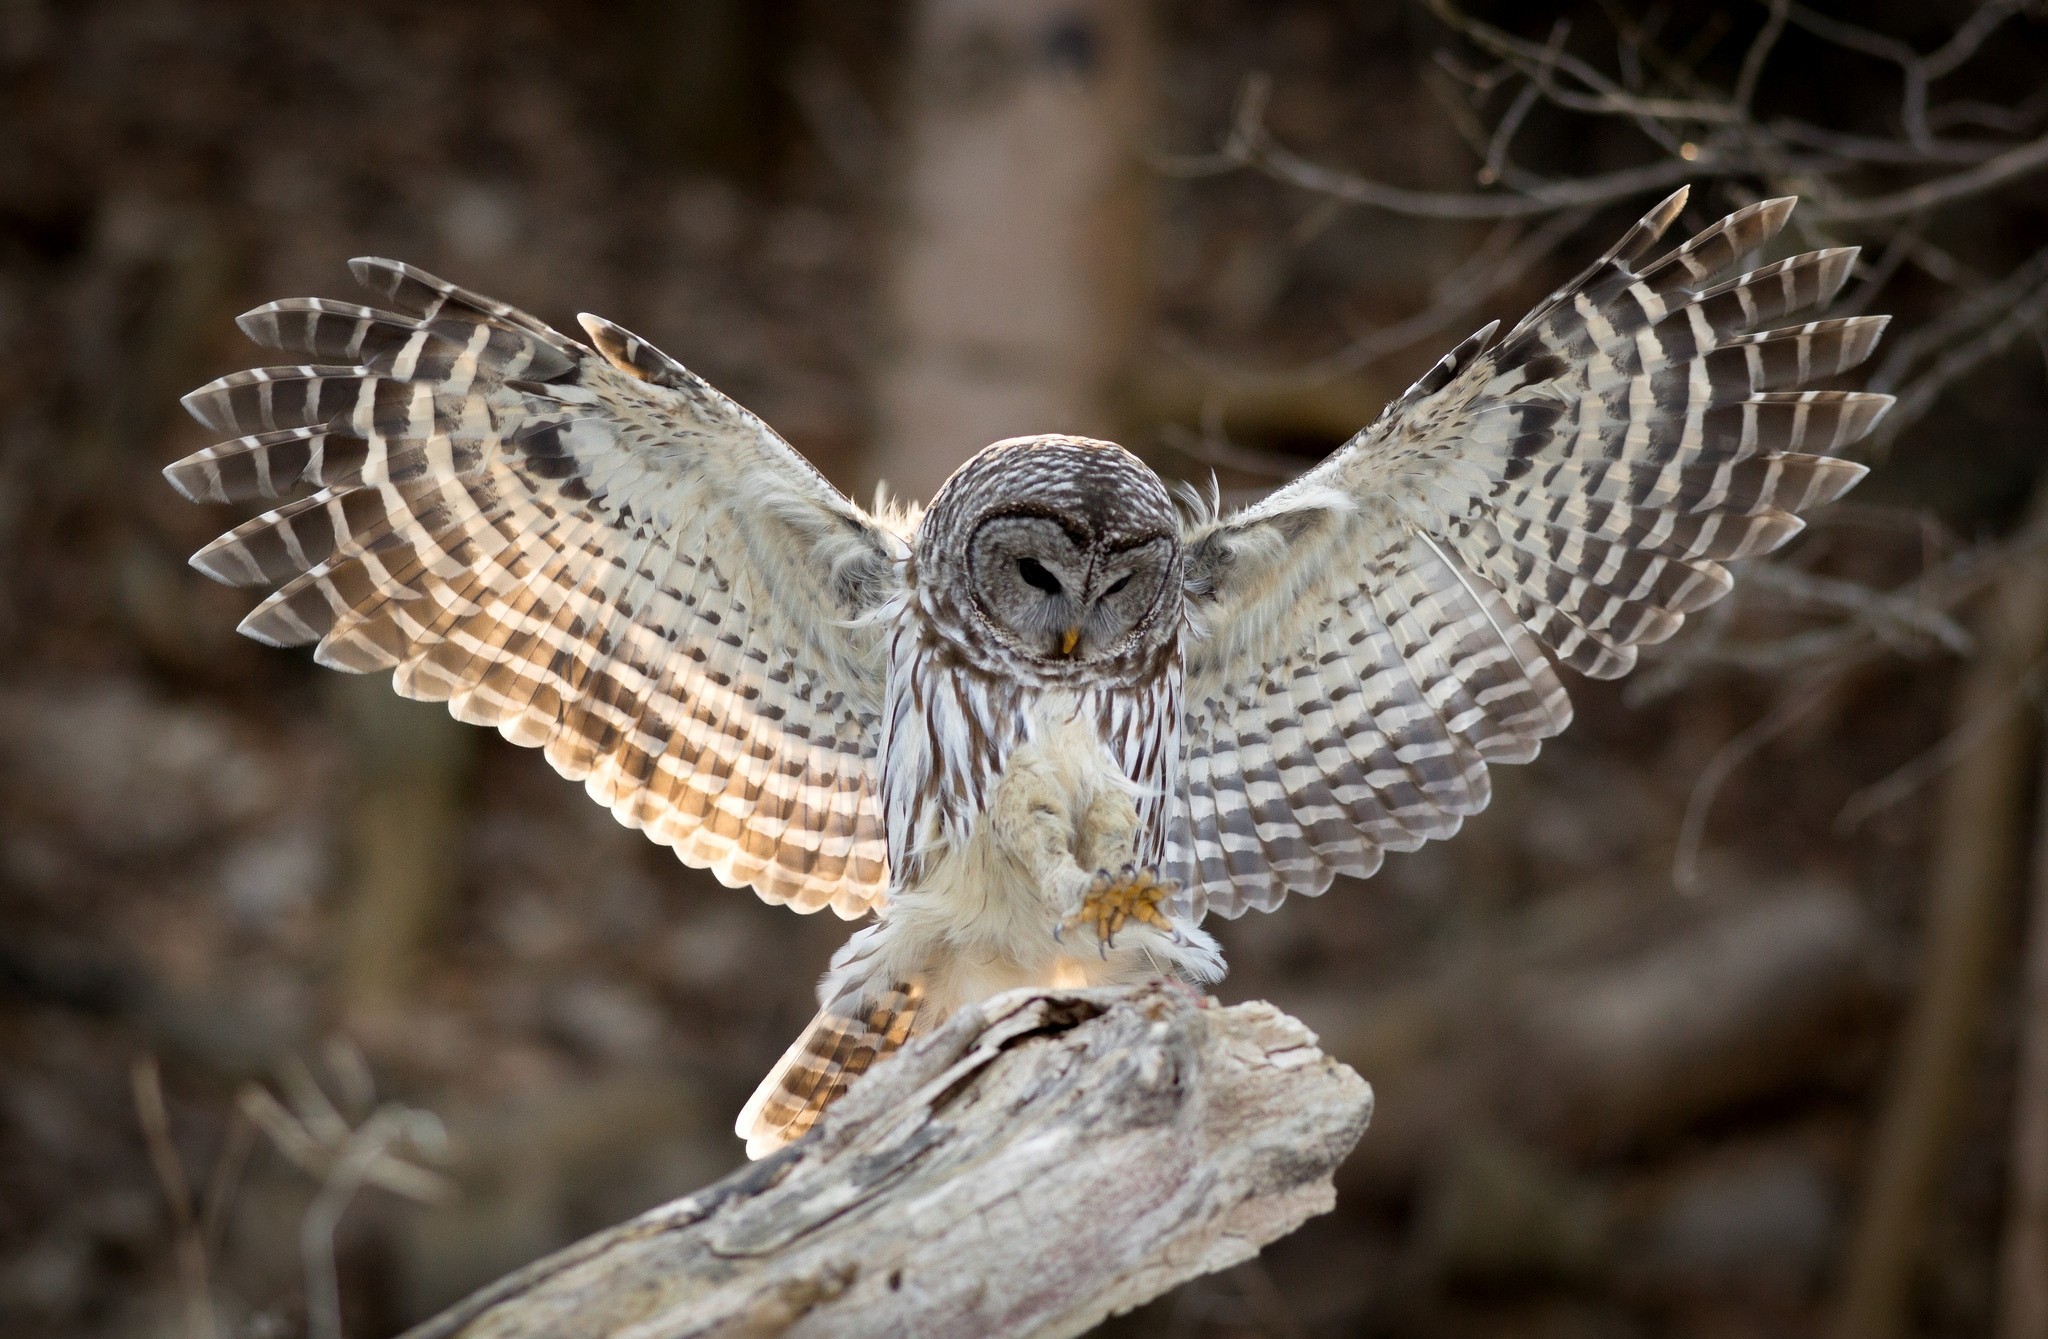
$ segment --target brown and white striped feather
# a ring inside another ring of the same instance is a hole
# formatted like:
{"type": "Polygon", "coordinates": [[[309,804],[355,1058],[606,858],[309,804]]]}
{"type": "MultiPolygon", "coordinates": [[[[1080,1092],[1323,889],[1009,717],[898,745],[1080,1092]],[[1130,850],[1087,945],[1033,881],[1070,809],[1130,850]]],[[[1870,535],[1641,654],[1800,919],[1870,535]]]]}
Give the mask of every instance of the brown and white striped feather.
{"type": "Polygon", "coordinates": [[[883,633],[874,614],[897,594],[906,547],[900,534],[851,504],[758,419],[628,332],[586,315],[595,351],[524,314],[391,261],[359,260],[351,267],[395,312],[309,299],[269,304],[240,320],[257,342],[326,361],[226,376],[186,398],[195,417],[234,438],[170,466],[167,477],[191,498],[227,503],[311,493],[261,514],[194,555],[199,569],[232,584],[280,586],[243,623],[245,633],[276,644],[316,643],[320,662],[352,671],[393,670],[395,688],[537,748],[623,820],[733,885],[751,885],[768,901],[856,916],[885,897],[887,862],[877,783],[883,633]]]}
{"type": "Polygon", "coordinates": [[[898,1049],[914,1029],[925,996],[921,985],[900,982],[871,997],[846,996],[825,1007],[771,1069],[737,1119],[736,1128],[745,1140],[748,1157],[756,1159],[801,1137],[811,1129],[823,1113],[873,1063],[898,1049]]]}
{"type": "Polygon", "coordinates": [[[1796,513],[1834,499],[1866,471],[1831,455],[1868,432],[1891,401],[1883,395],[1794,388],[1853,368],[1872,352],[1885,318],[1848,318],[1770,329],[1765,324],[1829,300],[1849,274],[1853,249],[1816,251],[1713,282],[1780,231],[1793,202],[1770,200],[1736,212],[1660,258],[1645,259],[1685,203],[1682,191],[1659,205],[1609,253],[1497,340],[1490,326],[1462,344],[1339,453],[1246,511],[1194,525],[1188,534],[1191,623],[1182,801],[1174,817],[1167,865],[1225,915],[1324,890],[1336,874],[1371,874],[1384,853],[1447,835],[1488,800],[1488,763],[1527,760],[1570,720],[1570,701],[1544,652],[1592,677],[1614,677],[1732,585],[1725,562],[1775,549],[1802,528],[1796,513]]]}

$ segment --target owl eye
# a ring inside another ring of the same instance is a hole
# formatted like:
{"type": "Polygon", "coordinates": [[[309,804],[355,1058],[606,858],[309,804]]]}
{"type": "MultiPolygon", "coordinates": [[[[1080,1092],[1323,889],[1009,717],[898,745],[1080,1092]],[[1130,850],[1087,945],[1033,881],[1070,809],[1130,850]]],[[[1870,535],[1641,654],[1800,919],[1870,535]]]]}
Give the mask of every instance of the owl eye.
{"type": "Polygon", "coordinates": [[[1115,581],[1102,592],[1105,597],[1114,595],[1126,587],[1132,578],[1127,574],[1115,581]]]}
{"type": "Polygon", "coordinates": [[[1019,572],[1024,581],[1034,587],[1051,594],[1060,594],[1063,588],[1060,582],[1050,571],[1037,561],[1028,557],[1018,559],[1017,564],[1019,572]]]}

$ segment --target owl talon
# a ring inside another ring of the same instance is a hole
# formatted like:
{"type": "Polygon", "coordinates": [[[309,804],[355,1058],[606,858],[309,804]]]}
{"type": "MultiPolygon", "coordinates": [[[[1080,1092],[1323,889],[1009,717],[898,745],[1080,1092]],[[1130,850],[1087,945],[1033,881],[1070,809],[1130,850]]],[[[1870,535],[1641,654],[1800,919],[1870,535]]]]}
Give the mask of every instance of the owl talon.
{"type": "Polygon", "coordinates": [[[1180,888],[1176,881],[1161,879],[1156,870],[1125,865],[1116,875],[1100,870],[1083,893],[1079,909],[1054,929],[1055,938],[1064,943],[1064,931],[1085,926],[1094,933],[1103,957],[1113,945],[1117,933],[1134,921],[1178,937],[1178,929],[1164,911],[1164,903],[1180,888]]]}

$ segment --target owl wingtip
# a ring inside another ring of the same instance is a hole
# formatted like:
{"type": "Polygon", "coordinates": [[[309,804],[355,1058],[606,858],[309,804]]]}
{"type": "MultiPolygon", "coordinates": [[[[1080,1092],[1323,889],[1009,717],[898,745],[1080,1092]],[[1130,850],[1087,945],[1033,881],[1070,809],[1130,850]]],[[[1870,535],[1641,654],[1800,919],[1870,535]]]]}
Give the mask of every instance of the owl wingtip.
{"type": "Polygon", "coordinates": [[[160,472],[165,481],[188,502],[202,503],[214,500],[206,490],[195,487],[192,477],[197,472],[193,458],[187,457],[164,466],[160,472]]]}

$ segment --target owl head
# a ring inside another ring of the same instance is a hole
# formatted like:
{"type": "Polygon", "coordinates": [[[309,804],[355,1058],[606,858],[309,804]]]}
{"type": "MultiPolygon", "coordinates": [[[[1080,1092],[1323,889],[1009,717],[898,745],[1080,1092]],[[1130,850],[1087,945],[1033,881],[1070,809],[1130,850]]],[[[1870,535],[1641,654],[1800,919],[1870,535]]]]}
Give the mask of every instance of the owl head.
{"type": "Polygon", "coordinates": [[[985,667],[1063,680],[1150,667],[1177,636],[1182,612],[1183,558],[1176,513],[1161,479],[1134,455],[1111,443],[1067,436],[1041,436],[1000,441],[975,455],[945,483],[922,518],[916,538],[918,582],[926,613],[985,667]]]}

